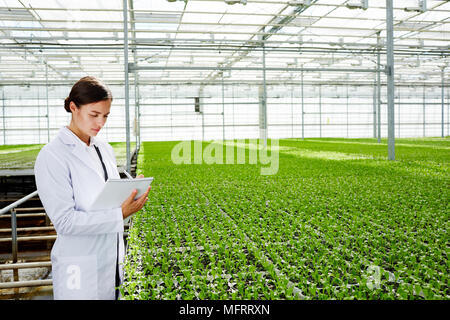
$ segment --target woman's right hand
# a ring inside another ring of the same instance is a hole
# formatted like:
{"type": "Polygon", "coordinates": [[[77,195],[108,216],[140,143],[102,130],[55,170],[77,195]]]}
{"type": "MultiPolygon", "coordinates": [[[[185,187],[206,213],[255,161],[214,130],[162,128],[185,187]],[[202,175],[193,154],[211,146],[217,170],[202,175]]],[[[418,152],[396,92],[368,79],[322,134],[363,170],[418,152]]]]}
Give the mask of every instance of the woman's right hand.
{"type": "Polygon", "coordinates": [[[148,189],[142,196],[135,200],[134,199],[137,193],[137,192],[136,188],[127,199],[121,204],[123,219],[124,219],[142,209],[145,203],[148,199],[148,194],[151,188],[151,185],[148,189]]]}

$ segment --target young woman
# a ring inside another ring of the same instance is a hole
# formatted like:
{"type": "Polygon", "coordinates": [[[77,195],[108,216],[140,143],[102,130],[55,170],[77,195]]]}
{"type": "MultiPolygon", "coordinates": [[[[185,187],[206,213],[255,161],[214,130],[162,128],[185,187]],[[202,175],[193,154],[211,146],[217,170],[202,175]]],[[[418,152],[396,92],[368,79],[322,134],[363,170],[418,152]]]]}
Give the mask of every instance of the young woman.
{"type": "Polygon", "coordinates": [[[89,206],[100,191],[108,178],[120,178],[113,149],[108,143],[96,137],[104,125],[110,112],[112,97],[110,90],[100,81],[93,77],[84,77],[74,84],[69,96],[65,100],[65,111],[72,113],[70,125],[61,128],[56,138],[43,147],[35,162],[35,176],[38,193],[46,211],[57,232],[57,238],[51,252],[54,299],[117,299],[122,273],[121,266],[124,254],[123,234],[124,226],[123,220],[143,207],[147,199],[149,190],[135,201],[136,189],[120,207],[109,210],[97,211],[89,211],[89,206]]]}

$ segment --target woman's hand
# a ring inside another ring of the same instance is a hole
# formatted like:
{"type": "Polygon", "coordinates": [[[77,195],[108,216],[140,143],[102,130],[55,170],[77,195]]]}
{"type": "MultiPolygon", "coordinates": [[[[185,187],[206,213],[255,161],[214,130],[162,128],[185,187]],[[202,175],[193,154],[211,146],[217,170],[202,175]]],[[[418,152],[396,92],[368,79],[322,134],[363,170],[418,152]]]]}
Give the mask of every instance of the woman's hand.
{"type": "MultiPolygon", "coordinates": [[[[148,199],[148,194],[151,188],[151,185],[147,190],[142,196],[135,200],[134,199],[137,193],[137,192],[136,188],[127,199],[121,204],[123,219],[124,219],[133,214],[141,210],[145,203],[148,199]]],[[[137,177],[137,178],[141,178],[141,175],[137,177]]]]}

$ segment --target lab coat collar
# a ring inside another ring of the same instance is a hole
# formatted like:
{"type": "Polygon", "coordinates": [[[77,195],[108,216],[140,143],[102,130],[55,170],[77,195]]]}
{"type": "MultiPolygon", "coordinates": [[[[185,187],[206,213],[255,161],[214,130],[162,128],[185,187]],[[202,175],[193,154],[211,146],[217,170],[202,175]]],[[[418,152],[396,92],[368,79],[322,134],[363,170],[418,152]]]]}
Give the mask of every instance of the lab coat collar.
{"type": "MultiPolygon", "coordinates": [[[[93,162],[92,158],[88,153],[87,146],[85,142],[79,139],[66,125],[59,130],[58,136],[62,141],[64,143],[68,145],[73,145],[72,152],[78,159],[84,163],[90,168],[104,181],[104,177],[100,175],[98,171],[94,169],[95,165],[93,162]]],[[[90,139],[90,146],[95,145],[99,147],[99,140],[91,136],[90,139]]]]}
{"type": "MultiPolygon", "coordinates": [[[[65,144],[70,144],[75,145],[79,144],[82,146],[87,147],[86,143],[84,142],[70,130],[67,126],[63,126],[60,130],[58,134],[58,135],[65,144]]],[[[99,142],[97,138],[95,136],[91,136],[90,139],[90,145],[94,145],[99,146],[99,142]]]]}

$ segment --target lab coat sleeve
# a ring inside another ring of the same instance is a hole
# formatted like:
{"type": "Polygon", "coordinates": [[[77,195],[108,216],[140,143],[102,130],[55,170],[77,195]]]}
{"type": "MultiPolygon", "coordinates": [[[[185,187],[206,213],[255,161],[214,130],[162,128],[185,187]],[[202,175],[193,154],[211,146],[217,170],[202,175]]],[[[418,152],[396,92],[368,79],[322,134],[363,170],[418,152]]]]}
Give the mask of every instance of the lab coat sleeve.
{"type": "Polygon", "coordinates": [[[51,151],[42,149],[37,158],[35,164],[35,178],[39,196],[42,203],[57,232],[62,235],[88,235],[123,232],[124,228],[122,211],[121,207],[102,211],[93,211],[89,212],[76,210],[69,167],[64,163],[62,159],[58,159],[51,151]]]}

